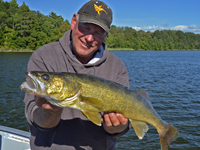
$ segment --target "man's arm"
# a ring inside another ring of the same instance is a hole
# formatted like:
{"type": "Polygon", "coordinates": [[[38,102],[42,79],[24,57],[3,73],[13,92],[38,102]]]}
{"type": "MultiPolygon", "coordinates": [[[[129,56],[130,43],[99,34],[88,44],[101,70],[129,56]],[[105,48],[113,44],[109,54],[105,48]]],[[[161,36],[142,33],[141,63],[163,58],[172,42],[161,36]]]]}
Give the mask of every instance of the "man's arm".
{"type": "Polygon", "coordinates": [[[34,123],[35,123],[39,126],[43,128],[52,128],[56,126],[57,126],[60,121],[61,115],[63,109],[59,107],[53,105],[48,102],[43,98],[39,97],[35,97],[35,99],[36,105],[32,111],[33,119],[34,123]]]}
{"type": "MultiPolygon", "coordinates": [[[[61,117],[62,110],[63,109],[55,106],[54,106],[48,102],[43,98],[30,95],[31,94],[26,94],[24,101],[25,104],[26,116],[29,123],[35,126],[38,126],[42,128],[52,128],[56,126],[59,122],[61,117]]],[[[29,61],[27,71],[53,71],[49,65],[47,65],[41,57],[44,55],[45,47],[44,46],[40,48],[39,52],[34,52],[31,57],[29,61]]]]}

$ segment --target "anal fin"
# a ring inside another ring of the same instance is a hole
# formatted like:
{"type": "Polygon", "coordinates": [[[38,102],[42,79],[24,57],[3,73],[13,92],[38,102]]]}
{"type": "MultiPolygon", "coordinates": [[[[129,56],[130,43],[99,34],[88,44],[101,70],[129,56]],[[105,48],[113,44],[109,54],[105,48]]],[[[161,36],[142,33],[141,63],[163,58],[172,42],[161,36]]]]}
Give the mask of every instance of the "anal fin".
{"type": "Polygon", "coordinates": [[[143,138],[145,134],[148,130],[149,129],[147,124],[144,122],[133,120],[130,119],[131,124],[135,132],[139,139],[142,139],[143,138]]]}

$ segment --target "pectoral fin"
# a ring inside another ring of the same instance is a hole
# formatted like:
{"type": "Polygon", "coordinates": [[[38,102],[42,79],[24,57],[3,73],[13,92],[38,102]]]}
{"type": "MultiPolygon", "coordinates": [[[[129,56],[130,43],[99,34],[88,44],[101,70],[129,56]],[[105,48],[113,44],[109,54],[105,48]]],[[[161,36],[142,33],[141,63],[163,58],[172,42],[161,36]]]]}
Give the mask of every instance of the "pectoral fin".
{"type": "Polygon", "coordinates": [[[149,129],[147,124],[144,122],[133,120],[130,119],[131,124],[133,127],[135,132],[139,139],[142,139],[143,138],[145,134],[148,130],[149,129]]]}
{"type": "Polygon", "coordinates": [[[82,110],[82,112],[86,117],[87,118],[95,124],[99,126],[101,126],[101,116],[98,112],[94,112],[85,110],[82,110]]]}

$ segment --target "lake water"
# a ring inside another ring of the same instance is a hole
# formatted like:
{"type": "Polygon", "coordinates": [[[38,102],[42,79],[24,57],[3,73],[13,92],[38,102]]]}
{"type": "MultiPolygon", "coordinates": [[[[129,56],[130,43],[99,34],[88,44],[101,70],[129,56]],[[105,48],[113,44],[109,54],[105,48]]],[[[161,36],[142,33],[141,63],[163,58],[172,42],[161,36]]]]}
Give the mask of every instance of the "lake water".
{"type": "MultiPolygon", "coordinates": [[[[150,99],[155,109],[162,118],[164,120],[172,124],[177,127],[180,133],[176,141],[172,142],[171,149],[176,150],[200,150],[200,51],[110,51],[122,59],[126,66],[129,72],[131,89],[143,89],[149,92],[150,99]]],[[[27,131],[29,127],[24,115],[24,106],[23,102],[24,94],[19,88],[20,84],[25,81],[24,73],[26,70],[27,63],[31,53],[0,53],[0,125],[7,126],[27,131]]],[[[153,127],[149,125],[149,130],[142,140],[139,140],[132,129],[125,135],[118,139],[117,150],[156,150],[160,149],[159,138],[157,132],[153,127]]]]}

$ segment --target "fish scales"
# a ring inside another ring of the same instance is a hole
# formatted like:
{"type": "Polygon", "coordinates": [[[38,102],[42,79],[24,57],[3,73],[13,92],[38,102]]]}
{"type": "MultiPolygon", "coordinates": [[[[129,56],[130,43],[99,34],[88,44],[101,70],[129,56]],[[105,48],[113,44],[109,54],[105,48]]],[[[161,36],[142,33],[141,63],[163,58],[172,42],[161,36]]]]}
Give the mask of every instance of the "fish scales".
{"type": "Polygon", "coordinates": [[[91,76],[85,75],[85,76],[77,74],[71,74],[75,81],[77,81],[82,84],[82,91],[81,95],[85,97],[91,97],[102,100],[104,105],[103,105],[102,109],[99,110],[99,112],[110,111],[116,111],[121,113],[127,117],[128,118],[136,120],[143,121],[140,119],[145,117],[146,120],[150,120],[147,122],[151,124],[152,124],[150,119],[149,118],[149,116],[153,114],[153,115],[157,116],[153,119],[159,118],[160,120],[160,118],[151,106],[152,105],[147,105],[150,103],[144,99],[135,91],[131,91],[118,84],[114,84],[111,82],[106,81],[98,78],[92,78],[91,76]],[[137,115],[133,113],[137,112],[137,115]],[[113,102],[117,102],[115,103],[113,105],[113,102]],[[140,115],[142,116],[138,115],[138,111],[140,115]],[[126,112],[123,111],[126,110],[126,112]],[[149,112],[149,114],[146,113],[149,112]]]}

